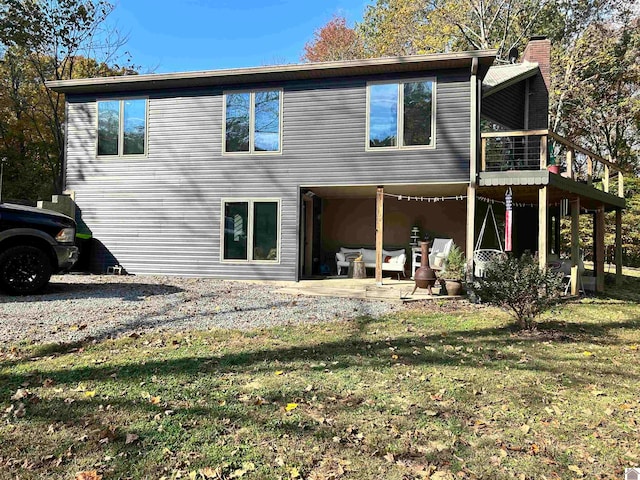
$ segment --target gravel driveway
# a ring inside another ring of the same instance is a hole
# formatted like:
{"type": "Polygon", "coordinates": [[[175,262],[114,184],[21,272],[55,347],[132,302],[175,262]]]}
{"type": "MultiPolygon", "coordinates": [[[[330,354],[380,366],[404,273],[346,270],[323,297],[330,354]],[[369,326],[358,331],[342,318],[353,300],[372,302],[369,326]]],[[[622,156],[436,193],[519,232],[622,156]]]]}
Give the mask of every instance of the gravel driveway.
{"type": "Polygon", "coordinates": [[[365,315],[377,317],[401,307],[381,301],[323,297],[295,296],[275,292],[283,285],[272,283],[254,283],[208,279],[150,276],[119,276],[63,275],[53,277],[49,286],[41,295],[18,297],[0,295],[0,346],[23,342],[43,343],[70,342],[94,338],[98,340],[147,331],[205,330],[215,328],[247,329],[292,324],[313,323],[352,318],[365,315]]]}

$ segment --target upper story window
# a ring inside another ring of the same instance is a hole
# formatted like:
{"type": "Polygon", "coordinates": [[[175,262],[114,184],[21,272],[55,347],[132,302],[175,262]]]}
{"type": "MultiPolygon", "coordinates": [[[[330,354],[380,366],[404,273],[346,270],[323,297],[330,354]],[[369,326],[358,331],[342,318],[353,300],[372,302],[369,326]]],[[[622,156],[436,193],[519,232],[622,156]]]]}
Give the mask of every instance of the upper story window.
{"type": "Polygon", "coordinates": [[[98,132],[97,153],[102,156],[142,155],[146,153],[146,135],[147,99],[128,99],[126,100],[110,100],[97,102],[98,114],[98,132]]]}
{"type": "Polygon", "coordinates": [[[226,93],[224,96],[225,114],[224,153],[277,153],[281,151],[282,97],[282,90],[258,90],[260,91],[226,93]]]}
{"type": "Polygon", "coordinates": [[[433,147],[435,143],[435,82],[431,79],[421,79],[402,82],[386,83],[369,83],[367,90],[368,113],[367,140],[367,149],[392,148],[433,147]]]}

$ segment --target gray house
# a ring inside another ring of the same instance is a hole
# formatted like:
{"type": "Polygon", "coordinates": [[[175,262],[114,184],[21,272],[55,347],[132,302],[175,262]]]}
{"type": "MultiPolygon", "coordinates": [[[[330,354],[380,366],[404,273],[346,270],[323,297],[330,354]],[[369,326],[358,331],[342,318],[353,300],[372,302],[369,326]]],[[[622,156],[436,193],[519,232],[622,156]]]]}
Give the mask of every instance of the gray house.
{"type": "Polygon", "coordinates": [[[117,263],[131,273],[292,280],[325,271],[340,246],[377,246],[376,278],[381,281],[382,249],[408,249],[412,225],[438,236],[452,238],[471,258],[487,200],[503,200],[506,189],[511,186],[517,207],[514,216],[514,249],[539,251],[541,262],[558,247],[557,226],[552,217],[564,199],[572,203],[574,215],[623,209],[625,200],[608,192],[609,175],[615,165],[547,131],[548,85],[548,40],[535,38],[524,53],[523,62],[494,67],[495,51],[485,51],[212,71],[99,78],[49,82],[49,88],[66,94],[66,187],[93,236],[92,265],[96,271],[117,263]],[[562,156],[568,175],[550,173],[547,169],[550,138],[562,156]],[[589,180],[579,179],[576,157],[589,159],[589,180]],[[598,190],[589,183],[600,172],[606,173],[607,192],[598,190]]]}

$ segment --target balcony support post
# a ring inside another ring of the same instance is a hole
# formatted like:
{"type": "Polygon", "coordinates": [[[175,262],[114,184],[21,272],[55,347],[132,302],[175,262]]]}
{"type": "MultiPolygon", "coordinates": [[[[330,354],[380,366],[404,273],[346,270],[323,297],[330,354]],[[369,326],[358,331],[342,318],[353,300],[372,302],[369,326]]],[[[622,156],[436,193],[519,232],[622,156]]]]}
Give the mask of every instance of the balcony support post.
{"type": "Polygon", "coordinates": [[[548,149],[547,144],[547,139],[548,139],[547,135],[542,135],[540,138],[540,169],[543,170],[547,168],[548,149]]]}
{"type": "Polygon", "coordinates": [[[616,285],[621,285],[622,281],[622,216],[622,211],[619,207],[616,211],[616,215],[615,220],[616,224],[615,229],[615,252],[616,274],[616,285]]]}
{"type": "Polygon", "coordinates": [[[604,282],[605,246],[605,220],[604,205],[600,205],[597,209],[595,215],[595,224],[594,255],[596,278],[596,291],[600,293],[604,292],[604,282]]]}
{"type": "Polygon", "coordinates": [[[591,186],[593,181],[593,161],[591,157],[587,157],[587,183],[590,187],[591,186]]]}
{"type": "Polygon", "coordinates": [[[543,269],[546,268],[547,262],[547,256],[548,248],[547,244],[548,230],[548,186],[544,186],[540,188],[539,193],[538,238],[538,252],[539,268],[543,269]]]}
{"type": "Polygon", "coordinates": [[[618,171],[618,196],[622,198],[624,198],[624,179],[622,171],[618,171]]]}
{"type": "Polygon", "coordinates": [[[604,192],[609,193],[610,177],[610,169],[608,165],[604,163],[603,170],[603,188],[604,192]]]}
{"type": "Polygon", "coordinates": [[[569,178],[573,180],[574,178],[573,168],[575,155],[575,152],[572,148],[568,148],[566,154],[566,169],[567,167],[568,178],[569,178]]]}
{"type": "Polygon", "coordinates": [[[579,217],[580,213],[580,197],[576,197],[571,203],[571,295],[578,295],[579,275],[582,273],[579,271],[580,255],[579,217]]]}

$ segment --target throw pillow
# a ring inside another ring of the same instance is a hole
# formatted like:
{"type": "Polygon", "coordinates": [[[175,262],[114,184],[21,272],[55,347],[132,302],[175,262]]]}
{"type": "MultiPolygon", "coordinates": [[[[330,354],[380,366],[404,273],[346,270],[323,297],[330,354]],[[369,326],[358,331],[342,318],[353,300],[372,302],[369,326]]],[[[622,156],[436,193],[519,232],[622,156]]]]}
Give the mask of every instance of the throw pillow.
{"type": "Polygon", "coordinates": [[[360,253],[346,253],[345,256],[345,261],[351,262],[352,261],[353,261],[360,256],[360,253]]]}
{"type": "Polygon", "coordinates": [[[432,268],[442,268],[444,264],[445,260],[444,254],[443,253],[439,253],[435,256],[432,268]]]}
{"type": "Polygon", "coordinates": [[[384,257],[384,263],[390,263],[392,258],[392,257],[388,255],[384,257]]]}

